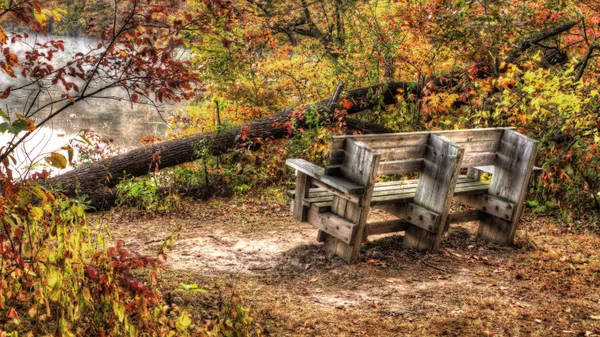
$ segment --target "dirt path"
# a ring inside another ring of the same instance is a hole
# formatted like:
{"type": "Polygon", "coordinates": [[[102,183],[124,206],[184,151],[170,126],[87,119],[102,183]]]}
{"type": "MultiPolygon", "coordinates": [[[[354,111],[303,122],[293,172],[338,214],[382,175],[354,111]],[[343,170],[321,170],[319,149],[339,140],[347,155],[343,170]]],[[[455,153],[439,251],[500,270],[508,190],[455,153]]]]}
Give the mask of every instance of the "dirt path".
{"type": "Polygon", "coordinates": [[[183,214],[136,219],[116,213],[106,213],[100,216],[107,221],[115,240],[123,240],[126,246],[142,253],[154,254],[165,238],[178,228],[177,241],[169,252],[163,286],[174,288],[181,282],[198,284],[209,291],[208,295],[177,295],[172,300],[178,304],[207,310],[196,310],[199,321],[210,319],[210,309],[219,293],[221,298],[233,292],[254,310],[254,315],[267,334],[274,336],[438,336],[591,336],[600,335],[600,237],[591,235],[558,234],[551,219],[536,219],[530,214],[519,234],[521,249],[497,246],[476,239],[476,223],[453,227],[444,240],[440,253],[429,255],[403,249],[401,236],[383,237],[364,246],[361,263],[349,266],[338,258],[327,256],[315,239],[317,231],[309,225],[292,220],[287,206],[274,202],[235,199],[190,204],[183,214]]]}

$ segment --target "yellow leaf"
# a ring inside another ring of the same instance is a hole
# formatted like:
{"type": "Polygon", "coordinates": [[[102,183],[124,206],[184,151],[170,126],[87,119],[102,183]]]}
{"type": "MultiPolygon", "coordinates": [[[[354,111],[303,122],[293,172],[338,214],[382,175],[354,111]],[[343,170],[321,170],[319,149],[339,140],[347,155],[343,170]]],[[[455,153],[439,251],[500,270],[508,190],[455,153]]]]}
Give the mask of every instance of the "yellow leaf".
{"type": "Polygon", "coordinates": [[[93,299],[88,288],[86,287],[84,287],[82,293],[84,299],[89,303],[91,303],[93,299]]]}
{"type": "Polygon", "coordinates": [[[30,318],[34,318],[35,317],[37,313],[37,309],[36,306],[32,306],[28,311],[28,314],[30,318]]]}
{"type": "Polygon", "coordinates": [[[176,327],[177,331],[181,333],[186,331],[189,326],[190,326],[192,322],[188,314],[184,312],[183,312],[176,322],[176,327]]]}
{"type": "Polygon", "coordinates": [[[44,213],[42,208],[38,207],[32,207],[30,211],[30,216],[32,219],[37,221],[41,219],[44,213]]]}
{"type": "Polygon", "coordinates": [[[50,156],[45,158],[45,161],[52,166],[56,168],[63,169],[67,167],[67,160],[63,155],[59,153],[53,152],[50,156]]]}
{"type": "Polygon", "coordinates": [[[45,25],[47,20],[47,17],[43,10],[34,10],[34,16],[35,18],[40,24],[45,25]]]}

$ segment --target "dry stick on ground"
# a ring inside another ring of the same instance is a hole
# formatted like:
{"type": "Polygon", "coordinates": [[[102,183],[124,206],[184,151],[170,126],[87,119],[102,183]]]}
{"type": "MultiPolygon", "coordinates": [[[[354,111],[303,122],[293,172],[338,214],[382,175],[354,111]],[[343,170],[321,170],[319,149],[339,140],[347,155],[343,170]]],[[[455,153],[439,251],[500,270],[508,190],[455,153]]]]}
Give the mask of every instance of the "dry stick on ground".
{"type": "Polygon", "coordinates": [[[423,260],[423,258],[418,254],[420,253],[416,253],[417,256],[422,263],[427,266],[434,269],[444,273],[450,273],[450,272],[446,270],[431,264],[423,260]]]}
{"type": "MultiPolygon", "coordinates": [[[[47,180],[46,185],[60,190],[68,196],[87,195],[94,207],[98,208],[113,205],[115,196],[111,189],[127,176],[140,176],[148,174],[150,167],[164,168],[174,166],[199,159],[201,149],[206,149],[208,153],[215,155],[223,154],[240,146],[245,138],[259,140],[276,139],[290,136],[293,122],[299,127],[305,127],[304,111],[308,108],[304,105],[295,109],[288,108],[273,116],[259,119],[243,126],[217,132],[199,134],[158,143],[88,165],[47,180]]],[[[400,91],[407,100],[412,94],[417,99],[422,96],[425,84],[410,82],[392,82],[385,84],[379,84],[347,91],[343,99],[353,104],[346,109],[349,115],[374,108],[382,103],[386,105],[396,103],[396,96],[400,91]]],[[[514,61],[535,43],[567,31],[578,23],[575,21],[525,41],[515,49],[507,61],[514,61]]],[[[461,73],[454,73],[431,80],[431,84],[438,88],[451,88],[460,81],[461,73]]],[[[331,99],[326,99],[314,104],[317,109],[328,109],[331,99]]]]}

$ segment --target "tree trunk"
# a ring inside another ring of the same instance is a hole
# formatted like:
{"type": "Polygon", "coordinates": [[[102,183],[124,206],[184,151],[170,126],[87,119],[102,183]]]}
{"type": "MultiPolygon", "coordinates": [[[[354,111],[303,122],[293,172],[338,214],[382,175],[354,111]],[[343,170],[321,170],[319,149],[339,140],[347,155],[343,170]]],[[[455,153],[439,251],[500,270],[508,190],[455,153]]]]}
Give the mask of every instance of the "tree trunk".
{"type": "MultiPolygon", "coordinates": [[[[291,122],[300,127],[305,126],[303,108],[297,109],[288,108],[273,116],[259,119],[244,126],[219,132],[205,133],[167,141],[136,149],[129,152],[82,167],[47,180],[46,184],[60,191],[69,196],[80,196],[87,195],[94,207],[99,208],[113,205],[115,197],[111,188],[126,176],[142,176],[155,169],[170,167],[199,159],[202,148],[215,155],[225,154],[228,150],[238,147],[242,142],[242,138],[251,139],[278,139],[290,135],[291,122]]],[[[418,92],[412,82],[393,82],[386,85],[377,85],[351,90],[341,99],[352,104],[344,103],[348,114],[352,114],[372,108],[381,101],[377,97],[383,97],[383,104],[392,104],[396,102],[395,96],[400,91],[406,95],[412,90],[418,92]]],[[[331,100],[327,99],[314,104],[318,110],[327,114],[324,118],[331,118],[327,106],[331,100]]]]}

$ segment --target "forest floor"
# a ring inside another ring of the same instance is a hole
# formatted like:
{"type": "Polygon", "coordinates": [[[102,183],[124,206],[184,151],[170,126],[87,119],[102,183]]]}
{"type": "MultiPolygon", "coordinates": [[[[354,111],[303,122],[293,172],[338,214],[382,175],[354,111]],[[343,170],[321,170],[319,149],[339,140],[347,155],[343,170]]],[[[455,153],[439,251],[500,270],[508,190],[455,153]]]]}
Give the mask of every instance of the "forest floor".
{"type": "Polygon", "coordinates": [[[191,308],[198,322],[209,322],[220,302],[236,298],[252,309],[252,314],[266,335],[281,336],[600,336],[600,235],[563,233],[558,229],[567,227],[552,218],[538,216],[527,211],[517,236],[517,247],[505,247],[484,242],[476,237],[477,223],[454,225],[444,239],[440,252],[435,254],[419,253],[403,248],[401,235],[380,237],[363,246],[360,263],[348,265],[336,257],[327,256],[316,239],[316,230],[310,225],[293,220],[282,198],[237,198],[190,202],[182,213],[154,216],[134,216],[128,211],[105,212],[94,216],[109,227],[113,240],[123,240],[127,248],[146,254],[156,254],[164,240],[177,230],[176,241],[169,251],[161,286],[164,291],[174,290],[181,283],[195,283],[207,290],[206,294],[173,293],[169,300],[182,307],[191,308]]]}

